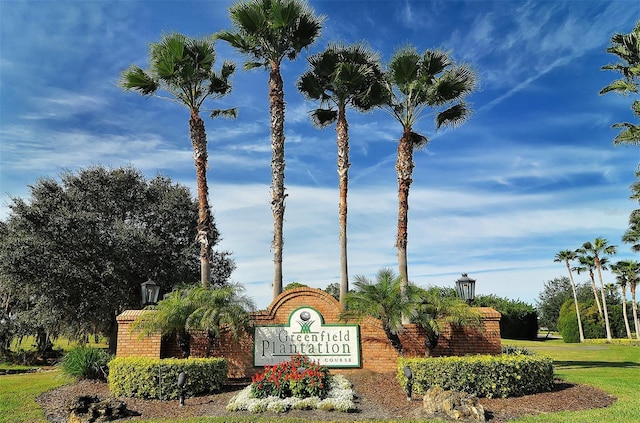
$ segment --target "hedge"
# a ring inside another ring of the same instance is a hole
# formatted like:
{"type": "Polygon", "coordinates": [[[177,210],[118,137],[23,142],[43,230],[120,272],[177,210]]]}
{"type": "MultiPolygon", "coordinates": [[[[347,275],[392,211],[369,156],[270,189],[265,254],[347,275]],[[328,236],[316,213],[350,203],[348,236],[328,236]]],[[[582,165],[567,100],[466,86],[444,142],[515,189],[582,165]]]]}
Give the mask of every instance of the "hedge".
{"type": "Polygon", "coordinates": [[[553,387],[553,367],[551,358],[533,355],[511,354],[496,355],[480,355],[460,357],[444,357],[399,359],[397,379],[402,386],[406,386],[407,379],[404,373],[405,366],[409,366],[413,375],[413,393],[424,394],[429,388],[438,386],[446,390],[454,390],[488,398],[521,396],[541,392],[550,391],[553,387]]]}
{"type": "Polygon", "coordinates": [[[163,400],[179,398],[180,390],[177,385],[178,375],[183,371],[186,376],[185,392],[187,396],[199,395],[219,390],[227,374],[227,361],[222,358],[155,359],[140,357],[120,357],[109,361],[109,374],[108,378],[110,390],[113,395],[149,399],[159,399],[163,400]]]}

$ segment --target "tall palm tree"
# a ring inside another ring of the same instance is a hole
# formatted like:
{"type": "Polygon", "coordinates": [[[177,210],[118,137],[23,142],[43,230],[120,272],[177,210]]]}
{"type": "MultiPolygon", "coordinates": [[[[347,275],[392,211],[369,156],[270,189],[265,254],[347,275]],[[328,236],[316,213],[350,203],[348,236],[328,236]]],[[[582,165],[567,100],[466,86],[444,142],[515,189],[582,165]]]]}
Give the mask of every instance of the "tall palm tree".
{"type": "Polygon", "coordinates": [[[584,334],[582,325],[580,312],[575,283],[572,274],[570,263],[570,261],[577,259],[577,254],[575,251],[567,250],[562,250],[556,254],[554,262],[564,262],[568,271],[572,289],[578,324],[579,332],[580,343],[584,342],[584,334]]]}
{"type": "MultiPolygon", "coordinates": [[[[602,67],[603,70],[612,70],[621,74],[622,78],[614,81],[600,91],[601,95],[612,91],[624,95],[632,93],[637,95],[639,91],[640,71],[640,21],[638,21],[632,31],[628,34],[615,34],[611,39],[611,44],[606,51],[618,57],[621,60],[615,64],[609,64],[602,67]]],[[[640,125],[626,122],[613,124],[613,128],[620,128],[621,130],[618,135],[614,138],[614,144],[629,144],[640,145],[640,125]]],[[[633,114],[640,119],[640,100],[634,100],[631,106],[633,114]]]]}
{"type": "Polygon", "coordinates": [[[596,267],[600,284],[600,288],[602,299],[603,312],[605,320],[605,328],[606,330],[607,342],[611,342],[612,339],[607,307],[604,284],[602,276],[603,260],[607,257],[601,257],[604,255],[611,255],[616,253],[617,249],[615,245],[609,245],[607,239],[596,237],[593,243],[589,242],[585,242],[579,250],[581,253],[590,253],[593,257],[596,267]]]}
{"type": "Polygon", "coordinates": [[[283,225],[286,198],[284,182],[285,160],[285,135],[284,131],[285,109],[283,82],[280,70],[282,59],[294,60],[302,50],[308,48],[319,36],[324,18],[315,16],[314,12],[304,0],[247,0],[235,3],[229,9],[230,18],[234,27],[234,31],[222,31],[214,36],[227,42],[233,47],[251,59],[243,65],[245,70],[261,67],[269,70],[269,106],[270,114],[272,159],[271,166],[272,177],[271,194],[271,206],[274,219],[274,235],[272,246],[274,253],[274,271],[273,294],[274,298],[282,292],[282,271],[283,225]]]}
{"type": "MultiPolygon", "coordinates": [[[[171,95],[170,100],[187,107],[190,113],[189,126],[196,171],[199,213],[196,241],[200,244],[201,283],[204,287],[208,286],[211,279],[212,246],[217,236],[215,228],[213,224],[208,196],[208,189],[206,172],[208,165],[207,141],[204,121],[200,116],[200,111],[205,100],[221,98],[232,91],[229,79],[235,70],[235,65],[230,62],[224,61],[219,72],[214,70],[216,55],[213,42],[209,39],[194,39],[178,33],[172,33],[162,37],[160,42],[151,44],[149,56],[150,69],[146,71],[135,65],[131,66],[121,74],[120,86],[126,90],[134,90],[146,96],[156,95],[161,90],[171,95]]],[[[211,112],[211,117],[236,117],[236,109],[219,109],[211,112]]]]}
{"type": "Polygon", "coordinates": [[[637,273],[637,263],[630,260],[621,260],[611,266],[611,271],[616,274],[617,285],[620,286],[622,297],[622,308],[623,318],[627,335],[627,338],[631,339],[631,330],[628,322],[627,309],[626,289],[629,278],[629,273],[632,272],[637,273]],[[636,268],[632,270],[634,263],[636,268]]]}
{"type": "Polygon", "coordinates": [[[309,58],[309,69],[300,78],[297,85],[299,90],[309,99],[320,101],[320,107],[311,112],[312,122],[318,127],[322,128],[336,122],[337,144],[337,169],[339,180],[339,233],[341,266],[340,301],[343,307],[348,288],[347,243],[347,204],[349,160],[349,144],[348,123],[345,110],[350,107],[362,112],[366,112],[383,103],[386,98],[383,82],[383,75],[378,56],[360,44],[345,46],[338,44],[330,44],[326,50],[309,58]]]}
{"type": "Polygon", "coordinates": [[[141,314],[132,325],[133,330],[146,335],[159,332],[163,335],[176,334],[176,338],[185,358],[190,355],[190,332],[194,330],[205,330],[210,341],[220,336],[223,328],[227,330],[237,339],[245,331],[249,330],[251,324],[250,313],[255,307],[251,299],[243,294],[244,288],[237,284],[233,284],[215,288],[195,287],[184,287],[174,291],[156,305],[150,307],[154,312],[141,314]]]}
{"type": "Polygon", "coordinates": [[[593,257],[585,253],[580,253],[579,248],[576,252],[580,265],[571,268],[579,274],[585,271],[589,273],[592,290],[594,297],[598,310],[600,318],[602,319],[604,318],[601,304],[600,303],[598,289],[596,285],[594,272],[596,268],[595,261],[593,257]]]}
{"type": "Polygon", "coordinates": [[[403,288],[409,284],[407,260],[409,193],[414,165],[414,150],[424,147],[429,141],[426,136],[416,132],[414,128],[418,121],[424,118],[427,110],[433,112],[436,129],[447,126],[454,127],[465,122],[470,115],[470,109],[463,99],[476,88],[476,75],[470,67],[453,63],[446,52],[438,50],[427,50],[421,55],[410,45],[396,52],[390,61],[388,73],[389,91],[389,100],[384,109],[401,124],[403,132],[398,144],[396,167],[398,182],[398,223],[396,243],[399,270],[403,288]]]}

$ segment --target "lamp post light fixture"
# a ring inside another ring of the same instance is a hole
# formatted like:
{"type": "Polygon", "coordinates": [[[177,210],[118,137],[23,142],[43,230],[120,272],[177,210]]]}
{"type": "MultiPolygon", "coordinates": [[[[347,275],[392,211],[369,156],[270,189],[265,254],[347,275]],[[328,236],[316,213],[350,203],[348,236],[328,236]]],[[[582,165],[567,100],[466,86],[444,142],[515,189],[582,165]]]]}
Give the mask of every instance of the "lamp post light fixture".
{"type": "Polygon", "coordinates": [[[476,280],[471,278],[465,273],[463,273],[461,278],[456,281],[456,289],[459,297],[470,305],[475,297],[475,286],[476,280]]]}
{"type": "Polygon", "coordinates": [[[184,407],[185,403],[185,394],[186,376],[185,372],[181,372],[178,376],[177,384],[179,388],[180,391],[179,396],[179,405],[184,407]]]}
{"type": "Polygon", "coordinates": [[[145,282],[141,284],[141,299],[143,307],[149,305],[153,305],[157,304],[160,290],[160,286],[156,284],[150,279],[145,282]]]}
{"type": "Polygon", "coordinates": [[[407,379],[407,382],[405,387],[407,396],[407,401],[412,401],[413,375],[411,368],[407,365],[406,364],[403,370],[404,374],[407,379]]]}

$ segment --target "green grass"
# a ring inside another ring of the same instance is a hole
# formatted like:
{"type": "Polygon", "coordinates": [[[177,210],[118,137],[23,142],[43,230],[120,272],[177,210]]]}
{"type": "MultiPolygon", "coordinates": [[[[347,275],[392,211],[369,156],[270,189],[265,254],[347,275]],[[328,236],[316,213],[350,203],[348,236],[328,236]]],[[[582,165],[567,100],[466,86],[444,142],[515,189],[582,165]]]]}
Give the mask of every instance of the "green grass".
{"type": "Polygon", "coordinates": [[[566,412],[534,416],[517,420],[517,422],[560,422],[565,423],[594,421],[623,423],[640,422],[640,391],[637,386],[640,379],[640,347],[609,344],[567,344],[560,340],[532,341],[517,341],[503,340],[503,344],[522,346],[534,352],[552,357],[556,376],[568,382],[595,386],[616,397],[617,401],[612,406],[605,408],[575,412],[566,412]]]}
{"type": "MultiPolygon", "coordinates": [[[[566,423],[601,422],[632,423],[640,421],[640,390],[637,385],[640,380],[640,347],[634,346],[599,344],[565,344],[562,340],[522,341],[503,340],[503,345],[517,345],[538,353],[550,356],[554,361],[556,376],[568,382],[595,386],[616,397],[617,401],[612,406],[600,409],[539,415],[515,420],[520,423],[566,423]]],[[[57,371],[25,374],[0,376],[0,423],[29,422],[47,422],[34,399],[42,393],[65,383],[57,371]]],[[[223,423],[270,422],[269,418],[257,416],[226,416],[217,418],[211,417],[203,417],[179,420],[184,423],[223,423]]],[[[167,423],[175,420],[163,419],[142,420],[141,423],[167,423]]],[[[283,423],[296,423],[308,420],[288,418],[284,416],[279,421],[283,423]]]]}
{"type": "Polygon", "coordinates": [[[19,423],[30,422],[37,423],[41,422],[44,423],[48,422],[42,410],[35,400],[40,394],[65,384],[67,379],[62,378],[58,371],[43,372],[18,374],[0,376],[0,422],[5,423],[19,423]]]}

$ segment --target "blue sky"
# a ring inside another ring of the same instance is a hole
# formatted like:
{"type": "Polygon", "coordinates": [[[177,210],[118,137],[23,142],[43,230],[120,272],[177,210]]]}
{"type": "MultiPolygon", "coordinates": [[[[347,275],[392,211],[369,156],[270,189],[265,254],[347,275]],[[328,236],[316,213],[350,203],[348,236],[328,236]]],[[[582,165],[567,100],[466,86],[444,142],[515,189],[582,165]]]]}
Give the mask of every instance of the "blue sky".
{"type": "MultiPolygon", "coordinates": [[[[616,58],[604,52],[614,32],[629,32],[640,17],[640,1],[318,1],[309,2],[318,14],[326,15],[322,38],[308,50],[311,55],[323,50],[329,41],[366,42],[386,63],[397,48],[409,43],[421,50],[439,47],[476,70],[480,89],[469,98],[475,113],[466,124],[454,130],[435,131],[430,116],[415,128],[430,138],[427,148],[417,153],[410,201],[408,257],[410,279],[420,285],[452,286],[463,271],[477,280],[477,292],[535,303],[545,281],[567,274],[565,268],[552,260],[559,250],[577,248],[584,242],[601,236],[620,248],[613,260],[638,257],[621,240],[630,211],[639,205],[627,198],[640,157],[638,148],[613,146],[613,123],[632,119],[631,99],[597,92],[617,76],[599,69],[616,58]]],[[[134,63],[146,69],[149,43],[158,41],[162,34],[175,31],[199,38],[231,27],[227,12],[230,1],[0,1],[0,220],[8,217],[10,197],[28,197],[28,186],[42,176],[57,177],[61,172],[99,164],[110,167],[132,164],[150,177],[160,173],[196,190],[186,109],[171,102],[122,91],[117,85],[121,71],[134,63]]],[[[218,66],[224,58],[239,63],[232,94],[210,108],[239,107],[238,120],[206,119],[210,155],[209,185],[216,222],[224,238],[221,247],[232,251],[238,267],[232,279],[242,283],[261,308],[271,302],[272,260],[272,217],[269,203],[270,159],[267,71],[242,71],[243,58],[223,43],[217,43],[218,66]]],[[[336,152],[334,128],[314,129],[307,112],[316,106],[299,95],[294,85],[306,66],[306,52],[297,61],[283,63],[286,109],[286,164],[287,206],[285,214],[284,284],[295,281],[321,288],[339,279],[336,152]]],[[[396,268],[397,183],[394,165],[400,126],[382,111],[362,115],[349,110],[351,161],[349,195],[349,273],[372,276],[382,267],[396,268]]],[[[605,272],[605,282],[615,281],[605,272]]]]}

